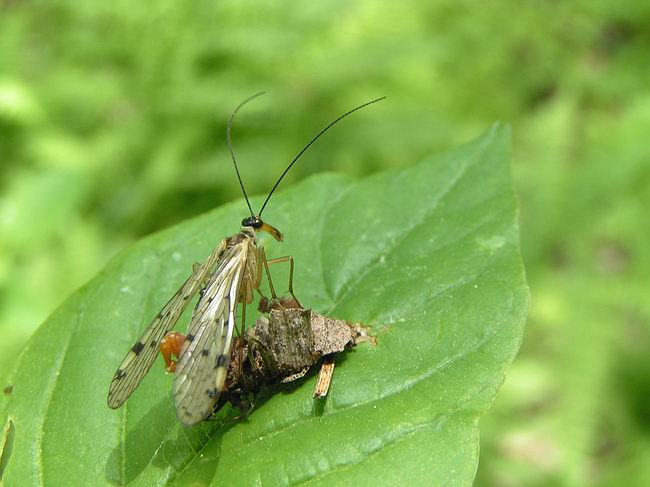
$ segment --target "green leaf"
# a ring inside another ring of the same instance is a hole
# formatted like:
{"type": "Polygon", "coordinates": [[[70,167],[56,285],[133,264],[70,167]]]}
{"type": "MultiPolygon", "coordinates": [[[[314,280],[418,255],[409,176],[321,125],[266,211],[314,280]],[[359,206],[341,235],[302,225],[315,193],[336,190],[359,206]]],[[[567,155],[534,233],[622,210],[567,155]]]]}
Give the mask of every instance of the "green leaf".
{"type": "MultiPolygon", "coordinates": [[[[311,400],[315,378],[313,374],[296,386],[264,390],[252,414],[234,421],[234,411],[224,411],[219,420],[184,430],[176,422],[170,393],[172,379],[158,362],[123,408],[114,412],[106,406],[107,387],[119,362],[137,336],[190,272],[192,262],[204,258],[221,238],[236,231],[246,209],[241,200],[150,237],[121,253],[103,272],[75,294],[39,329],[4,380],[14,391],[1,397],[2,414],[14,424],[13,447],[4,472],[4,485],[232,485],[347,484],[470,485],[478,463],[478,417],[488,409],[520,344],[529,299],[519,252],[515,200],[511,191],[508,130],[497,126],[484,137],[449,153],[428,158],[419,164],[356,181],[339,175],[319,175],[275,196],[264,218],[284,231],[285,244],[265,241],[270,257],[291,253],[296,258],[296,291],[304,304],[329,315],[370,324],[379,339],[376,347],[365,344],[339,357],[330,394],[324,404],[311,400]]],[[[273,269],[278,289],[285,288],[282,272],[273,269]]]]}

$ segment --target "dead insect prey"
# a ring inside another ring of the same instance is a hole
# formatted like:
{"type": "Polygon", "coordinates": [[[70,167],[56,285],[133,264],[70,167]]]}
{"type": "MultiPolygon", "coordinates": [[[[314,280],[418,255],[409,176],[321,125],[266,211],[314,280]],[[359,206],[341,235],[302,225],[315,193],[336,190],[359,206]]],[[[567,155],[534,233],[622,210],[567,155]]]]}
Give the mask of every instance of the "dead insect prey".
{"type": "MultiPolygon", "coordinates": [[[[268,370],[269,364],[281,365],[280,361],[268,361],[268,351],[274,350],[271,342],[280,337],[269,332],[270,342],[264,342],[262,327],[256,329],[254,339],[259,346],[251,346],[245,331],[246,305],[252,303],[254,290],[259,290],[263,271],[267,278],[273,303],[277,298],[269,270],[271,264],[285,262],[290,264],[289,291],[300,310],[300,305],[293,292],[293,258],[289,256],[267,261],[263,246],[257,244],[256,233],[262,231],[269,233],[280,242],[283,238],[281,232],[261,219],[261,215],[279,183],[299,158],[316,140],[341,119],[362,108],[383,99],[372,100],[345,113],[328,125],[307,143],[279,177],[257,214],[253,212],[241,179],[232,147],[230,135],[233,119],[241,107],[260,93],[246,100],[237,107],[230,118],[227,129],[227,141],[236,173],[250,213],[243,221],[239,232],[223,240],[202,264],[195,264],[191,275],[152,321],[126,355],[114,375],[109,388],[107,402],[110,408],[119,408],[138,386],[153,364],[160,349],[169,372],[174,372],[173,395],[178,418],[186,425],[193,425],[209,417],[224,400],[221,394],[230,389],[228,377],[235,379],[230,366],[231,359],[245,363],[237,354],[243,343],[252,358],[250,379],[257,374],[266,382],[275,377],[289,378],[282,369],[272,373],[268,370]],[[199,297],[193,311],[186,335],[171,331],[192,298],[198,293],[199,297]],[[236,324],[236,307],[241,302],[241,338],[234,339],[236,324]],[[260,358],[266,368],[254,366],[256,352],[261,357],[266,353],[267,359],[260,358]],[[235,340],[238,345],[233,349],[235,340]]],[[[313,365],[313,357],[308,360],[304,354],[294,359],[305,367],[313,365]]],[[[299,348],[305,344],[294,343],[288,350],[299,355],[299,348]]],[[[244,391],[255,390],[246,385],[238,389],[244,391]]],[[[276,320],[271,309],[269,325],[276,320]]]]}
{"type": "Polygon", "coordinates": [[[241,409],[246,409],[247,395],[259,392],[262,386],[280,382],[286,383],[294,381],[302,377],[322,359],[321,369],[314,393],[314,398],[321,398],[327,395],[334,367],[334,355],[365,341],[374,342],[374,338],[367,333],[367,328],[362,325],[328,317],[301,307],[294,301],[287,299],[272,301],[267,317],[263,316],[258,319],[253,327],[248,330],[244,338],[238,338],[233,346],[225,388],[215,411],[228,401],[241,409]]]}

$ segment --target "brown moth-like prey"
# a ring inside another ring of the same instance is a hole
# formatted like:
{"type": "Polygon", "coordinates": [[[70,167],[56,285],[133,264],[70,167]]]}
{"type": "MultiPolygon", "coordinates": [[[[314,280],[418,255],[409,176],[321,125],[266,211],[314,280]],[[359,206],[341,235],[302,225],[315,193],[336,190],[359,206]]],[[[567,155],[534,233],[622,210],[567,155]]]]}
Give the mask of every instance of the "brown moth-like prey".
{"type": "Polygon", "coordinates": [[[259,288],[263,270],[267,276],[272,297],[276,297],[268,265],[278,262],[290,262],[289,291],[293,296],[293,260],[290,256],[267,260],[262,246],[257,243],[256,232],[266,231],[279,241],[283,238],[280,231],[262,220],[261,215],[275,189],[298,159],[316,140],[341,119],[360,109],[384,98],[379,98],[360,105],[342,115],[328,125],[309,141],[283,172],[271,190],[258,213],[254,213],[249,201],[237,166],[230,135],[233,119],[242,106],[263,93],[259,93],[242,102],[231,115],[227,128],[227,141],[236,173],[250,213],[243,221],[239,232],[222,240],[202,264],[195,264],[191,275],[157,315],[128,352],[114,375],[109,388],[107,401],[110,408],[119,408],[138,386],[153,364],[159,349],[163,356],[168,372],[174,372],[173,393],[178,418],[184,425],[194,425],[211,415],[224,388],[231,354],[237,303],[242,305],[242,322],[244,322],[246,305],[252,303],[254,290],[259,288]],[[198,291],[200,296],[192,314],[186,335],[171,331],[192,298],[198,291]],[[178,358],[178,363],[172,359],[172,354],[178,358]]]}

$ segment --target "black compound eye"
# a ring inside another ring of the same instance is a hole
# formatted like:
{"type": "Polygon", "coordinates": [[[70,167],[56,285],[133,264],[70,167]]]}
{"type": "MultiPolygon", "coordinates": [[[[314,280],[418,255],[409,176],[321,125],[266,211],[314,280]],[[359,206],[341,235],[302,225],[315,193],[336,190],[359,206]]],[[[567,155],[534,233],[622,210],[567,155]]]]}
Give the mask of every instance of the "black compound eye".
{"type": "Polygon", "coordinates": [[[242,226],[246,226],[256,228],[254,229],[258,229],[263,226],[263,222],[260,218],[252,216],[246,218],[242,220],[242,226]]]}

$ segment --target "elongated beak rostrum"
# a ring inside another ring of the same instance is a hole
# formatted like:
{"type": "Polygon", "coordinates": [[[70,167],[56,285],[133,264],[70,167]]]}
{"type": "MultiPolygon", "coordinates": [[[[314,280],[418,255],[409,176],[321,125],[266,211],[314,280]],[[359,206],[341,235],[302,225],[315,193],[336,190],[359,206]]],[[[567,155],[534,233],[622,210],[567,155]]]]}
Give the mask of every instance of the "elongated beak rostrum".
{"type": "Polygon", "coordinates": [[[256,231],[264,231],[270,234],[278,241],[283,241],[283,236],[280,231],[276,228],[268,224],[261,220],[261,218],[254,216],[245,218],[242,222],[242,226],[252,227],[256,231]]]}

